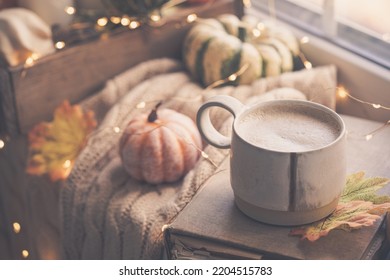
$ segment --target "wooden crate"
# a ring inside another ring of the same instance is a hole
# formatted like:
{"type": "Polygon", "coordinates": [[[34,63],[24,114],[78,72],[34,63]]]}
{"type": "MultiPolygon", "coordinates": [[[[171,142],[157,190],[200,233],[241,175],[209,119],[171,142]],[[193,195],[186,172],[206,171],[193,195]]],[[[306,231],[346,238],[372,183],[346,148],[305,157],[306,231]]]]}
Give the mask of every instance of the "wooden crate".
{"type": "Polygon", "coordinates": [[[32,126],[41,121],[50,119],[54,110],[65,98],[73,103],[77,102],[101,88],[106,80],[141,62],[151,58],[164,57],[180,58],[182,41],[191,24],[182,24],[190,13],[195,13],[201,17],[212,17],[218,14],[227,13],[234,13],[241,16],[243,12],[242,1],[234,0],[215,0],[206,5],[186,6],[174,8],[163,18],[168,22],[164,25],[157,28],[144,25],[134,31],[126,28],[119,31],[108,34],[90,42],[68,48],[38,60],[32,67],[25,69],[22,65],[5,69],[0,69],[0,114],[2,114],[0,128],[12,135],[19,133],[26,133],[32,126]]]}
{"type": "Polygon", "coordinates": [[[153,58],[166,56],[180,58],[182,41],[189,26],[178,29],[174,17],[180,20],[187,15],[194,12],[203,17],[210,17],[223,13],[231,13],[242,14],[241,1],[225,0],[217,0],[213,6],[200,6],[193,8],[179,8],[171,17],[173,23],[169,23],[158,29],[143,27],[137,30],[116,32],[107,37],[63,50],[41,59],[24,73],[22,66],[0,70],[0,129],[13,137],[0,138],[7,141],[5,146],[0,151],[0,259],[22,259],[22,250],[29,250],[29,259],[61,259],[61,247],[59,217],[59,189],[62,184],[50,182],[46,177],[33,177],[26,175],[25,170],[28,155],[26,131],[40,121],[51,119],[53,111],[64,99],[68,99],[74,104],[101,88],[107,80],[140,62],[153,58]],[[21,231],[15,234],[12,225],[15,221],[21,224],[21,231]]]}

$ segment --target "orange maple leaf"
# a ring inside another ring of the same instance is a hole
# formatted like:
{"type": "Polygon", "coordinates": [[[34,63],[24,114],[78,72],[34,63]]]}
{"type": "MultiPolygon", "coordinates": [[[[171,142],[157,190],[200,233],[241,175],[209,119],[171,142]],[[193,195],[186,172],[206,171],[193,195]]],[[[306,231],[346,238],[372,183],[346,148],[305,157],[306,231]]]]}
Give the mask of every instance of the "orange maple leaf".
{"type": "Polygon", "coordinates": [[[63,180],[67,178],[73,166],[75,159],[87,143],[88,136],[96,126],[96,121],[92,111],[84,112],[79,105],[71,106],[68,101],[64,101],[54,112],[54,117],[52,122],[43,122],[38,124],[32,128],[28,135],[29,147],[29,154],[26,172],[32,175],[41,175],[48,174],[50,179],[53,181],[63,180]]]}

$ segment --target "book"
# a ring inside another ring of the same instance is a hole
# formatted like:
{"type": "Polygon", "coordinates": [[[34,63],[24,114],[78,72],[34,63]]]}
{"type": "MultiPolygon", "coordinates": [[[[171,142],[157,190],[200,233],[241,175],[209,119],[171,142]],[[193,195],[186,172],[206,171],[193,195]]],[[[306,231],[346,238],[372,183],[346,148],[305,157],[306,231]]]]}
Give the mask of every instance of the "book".
{"type": "MultiPolygon", "coordinates": [[[[228,157],[211,178],[207,180],[190,202],[165,230],[165,240],[168,259],[376,259],[385,258],[389,250],[389,242],[386,238],[386,232],[385,219],[380,219],[372,226],[359,229],[348,232],[341,230],[333,230],[326,236],[314,242],[303,240],[298,237],[288,235],[293,227],[268,225],[249,218],[236,207],[229,177],[229,162],[228,157]]],[[[390,154],[390,147],[387,143],[390,138],[390,130],[374,136],[372,143],[358,137],[349,137],[347,152],[348,172],[366,171],[367,176],[390,176],[390,162],[386,161],[386,155],[390,154]]],[[[381,123],[343,116],[345,122],[350,133],[377,127],[381,123]]],[[[389,185],[383,190],[386,194],[390,194],[389,185]]]]}

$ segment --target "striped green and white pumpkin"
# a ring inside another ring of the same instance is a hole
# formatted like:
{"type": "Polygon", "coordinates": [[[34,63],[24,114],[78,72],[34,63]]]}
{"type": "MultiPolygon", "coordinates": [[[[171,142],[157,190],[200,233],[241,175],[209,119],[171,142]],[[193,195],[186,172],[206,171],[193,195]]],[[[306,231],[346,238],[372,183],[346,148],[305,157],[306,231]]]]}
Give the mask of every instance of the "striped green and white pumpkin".
{"type": "Polygon", "coordinates": [[[183,59],[186,66],[194,79],[207,86],[217,81],[225,79],[245,66],[246,70],[232,83],[236,85],[239,84],[249,84],[261,77],[275,76],[285,72],[293,70],[293,57],[299,53],[299,50],[293,49],[299,44],[288,42],[292,39],[296,41],[295,37],[287,36],[280,31],[272,33],[280,36],[253,36],[253,27],[250,22],[241,21],[234,15],[230,14],[226,14],[213,19],[204,19],[198,20],[188,33],[184,41],[183,50],[183,59]]]}

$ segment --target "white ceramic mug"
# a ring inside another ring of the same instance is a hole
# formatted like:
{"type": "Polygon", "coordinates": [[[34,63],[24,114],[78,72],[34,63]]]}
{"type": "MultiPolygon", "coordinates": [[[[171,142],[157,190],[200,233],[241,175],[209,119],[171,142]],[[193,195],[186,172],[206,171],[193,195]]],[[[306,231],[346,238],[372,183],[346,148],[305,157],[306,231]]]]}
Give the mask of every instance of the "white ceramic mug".
{"type": "Polygon", "coordinates": [[[321,219],[332,213],[336,207],[341,193],[345,185],[346,173],[346,142],[344,122],[336,112],[322,105],[308,101],[294,100],[279,100],[260,103],[249,107],[245,106],[235,98],[228,96],[214,96],[201,106],[197,115],[197,124],[203,138],[210,144],[220,148],[230,148],[230,179],[235,198],[235,203],[242,212],[259,221],[277,225],[298,225],[313,222],[321,219]],[[228,110],[234,117],[232,133],[231,137],[224,136],[217,131],[212,124],[209,114],[209,109],[216,106],[228,110]]]}

